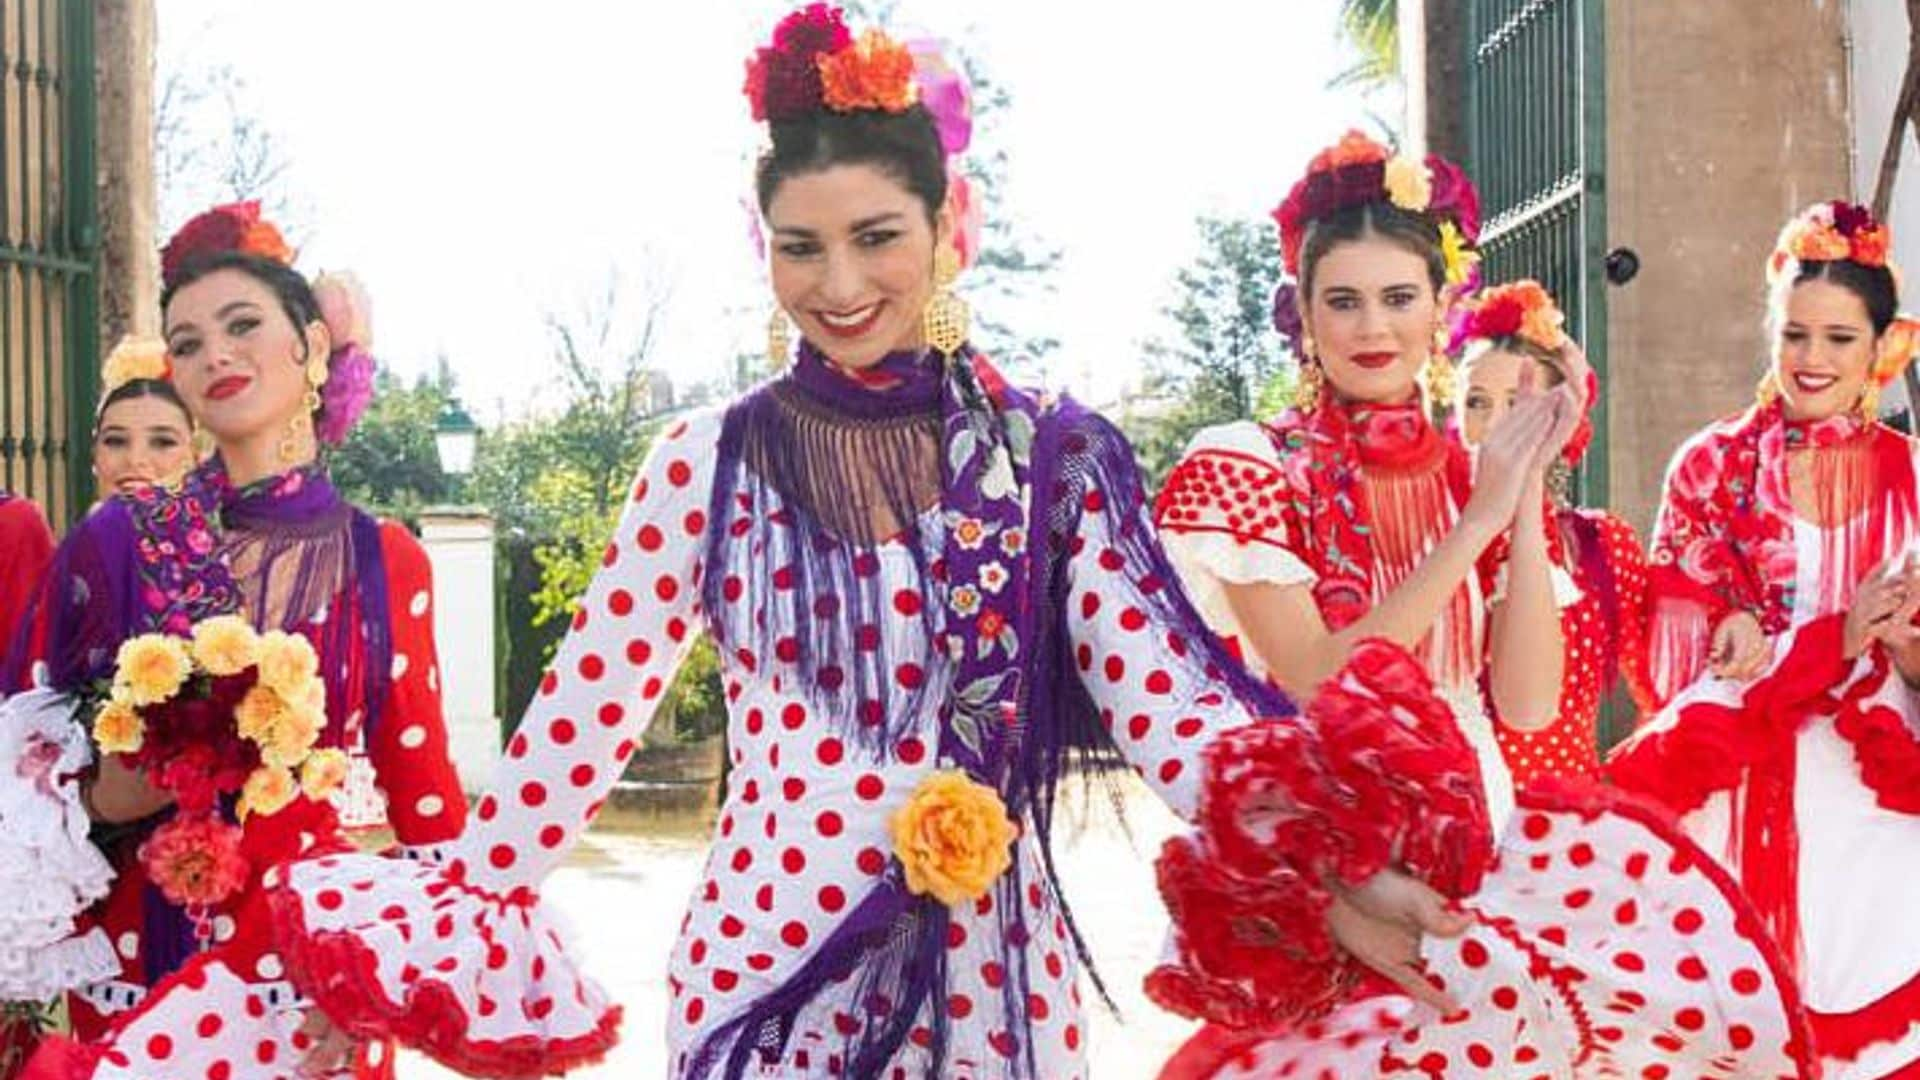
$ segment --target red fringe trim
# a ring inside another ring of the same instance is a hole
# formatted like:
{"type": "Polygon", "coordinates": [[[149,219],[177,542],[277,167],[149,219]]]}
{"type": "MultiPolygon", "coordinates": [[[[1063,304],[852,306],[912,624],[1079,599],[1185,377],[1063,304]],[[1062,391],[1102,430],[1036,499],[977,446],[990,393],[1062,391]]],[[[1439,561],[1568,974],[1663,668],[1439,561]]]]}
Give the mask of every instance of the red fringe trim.
{"type": "Polygon", "coordinates": [[[617,1042],[621,1007],[610,1005],[591,1033],[576,1038],[553,1040],[530,1036],[499,1040],[475,1040],[467,1035],[469,1018],[449,987],[424,978],[406,990],[404,1001],[390,1000],[377,976],[377,957],[358,937],[342,932],[313,933],[306,928],[301,898],[283,885],[268,892],[276,937],[290,977],[337,1025],[362,1038],[392,1038],[465,1075],[516,1080],[554,1075],[600,1061],[617,1042]]]}
{"type": "Polygon", "coordinates": [[[1872,670],[1848,689],[1836,719],[1836,732],[1854,747],[1854,756],[1864,784],[1875,793],[1878,806],[1904,814],[1920,814],[1920,741],[1896,709],[1867,700],[1879,692],[1892,675],[1890,661],[1883,647],[1876,645],[1872,652],[1872,670]]]}
{"type": "MultiPolygon", "coordinates": [[[[1895,1041],[1908,1034],[1911,1028],[1920,1023],[1920,973],[1910,981],[1869,1005],[1850,1013],[1824,1013],[1808,1011],[1815,1044],[1822,1055],[1852,1061],[1871,1046],[1895,1041]]],[[[1920,1069],[1920,1061],[1915,1061],[1907,1069],[1920,1069]]]]}

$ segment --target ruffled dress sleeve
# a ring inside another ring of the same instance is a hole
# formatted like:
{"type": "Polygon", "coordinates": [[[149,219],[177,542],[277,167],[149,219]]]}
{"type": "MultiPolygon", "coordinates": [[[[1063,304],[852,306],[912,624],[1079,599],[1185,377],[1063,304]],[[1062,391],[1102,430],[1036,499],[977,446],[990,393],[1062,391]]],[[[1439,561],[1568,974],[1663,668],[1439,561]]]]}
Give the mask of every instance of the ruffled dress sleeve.
{"type": "Polygon", "coordinates": [[[582,604],[471,823],[435,865],[367,856],[337,856],[295,864],[269,883],[277,934],[293,978],[342,1027],[364,1037],[392,1036],[463,1073],[538,1077],[597,1059],[613,1045],[621,1010],[581,969],[558,914],[540,897],[540,886],[583,833],[621,773],[697,632],[699,567],[703,555],[720,417],[708,414],[675,425],[659,439],[632,485],[629,502],[582,604]]]}

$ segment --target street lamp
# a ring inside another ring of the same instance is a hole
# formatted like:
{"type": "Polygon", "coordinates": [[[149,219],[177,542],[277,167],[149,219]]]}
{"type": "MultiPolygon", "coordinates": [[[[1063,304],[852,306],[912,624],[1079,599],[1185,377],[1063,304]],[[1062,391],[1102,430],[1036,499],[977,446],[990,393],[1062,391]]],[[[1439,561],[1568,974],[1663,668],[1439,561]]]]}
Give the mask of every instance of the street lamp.
{"type": "Polygon", "coordinates": [[[453,478],[463,478],[472,472],[479,428],[471,416],[456,403],[449,401],[443,408],[434,430],[436,449],[442,471],[453,478]]]}

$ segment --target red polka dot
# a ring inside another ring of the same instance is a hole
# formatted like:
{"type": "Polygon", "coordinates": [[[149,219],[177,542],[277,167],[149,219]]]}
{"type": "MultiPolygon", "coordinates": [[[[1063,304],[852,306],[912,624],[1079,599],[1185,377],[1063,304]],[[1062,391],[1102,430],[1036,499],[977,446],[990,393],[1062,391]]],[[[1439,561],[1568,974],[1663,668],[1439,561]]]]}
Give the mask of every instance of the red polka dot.
{"type": "Polygon", "coordinates": [[[586,788],[594,782],[596,771],[593,766],[585,764],[575,765],[570,774],[570,781],[576,788],[586,788]]]}
{"type": "Polygon", "coordinates": [[[791,875],[798,875],[804,872],[807,860],[803,852],[796,848],[788,848],[782,854],[782,867],[785,872],[791,875]]]}
{"type": "Polygon", "coordinates": [[[537,782],[528,782],[522,786],[520,796],[522,803],[530,807],[539,807],[547,801],[547,793],[544,785],[537,782]]]}
{"type": "Polygon", "coordinates": [[[278,1046],[272,1041],[263,1041],[257,1044],[255,1055],[258,1062],[264,1065],[273,1063],[278,1055],[278,1046]]]}
{"type": "Polygon", "coordinates": [[[582,677],[589,681],[597,681],[604,675],[605,669],[604,661],[598,656],[590,653],[579,661],[579,671],[582,677]]]}
{"type": "Polygon", "coordinates": [[[1185,762],[1179,759],[1169,759],[1161,764],[1158,770],[1159,779],[1164,783],[1172,783],[1184,772],[1185,762]]]}
{"type": "MultiPolygon", "coordinates": [[[[652,655],[652,648],[649,642],[637,638],[630,641],[626,647],[626,655],[630,664],[636,667],[643,666],[648,663],[652,655]]],[[[605,722],[604,712],[602,720],[605,722]]]]}
{"type": "Polygon", "coordinates": [[[805,925],[797,921],[790,921],[781,928],[781,940],[790,947],[796,949],[804,947],[808,942],[810,935],[805,925]]]}
{"type": "Polygon", "coordinates": [[[1544,815],[1534,814],[1528,816],[1523,824],[1523,831],[1528,840],[1537,841],[1544,839],[1551,830],[1551,821],[1544,815]]]}
{"type": "Polygon", "coordinates": [[[664,575],[657,579],[654,589],[656,596],[663,602],[671,602],[677,597],[679,590],[678,582],[671,576],[664,575]]]}
{"type": "Polygon", "coordinates": [[[1743,968],[1733,973],[1731,980],[1731,985],[1735,992],[1745,996],[1750,996],[1758,993],[1762,986],[1762,980],[1759,974],[1750,968],[1743,968]]]}
{"type": "Polygon", "coordinates": [[[344,903],[344,897],[338,890],[328,889],[319,893],[316,899],[319,906],[324,910],[335,911],[342,907],[344,903]]]}
{"type": "Polygon", "coordinates": [[[829,885],[820,889],[817,897],[819,905],[824,911],[830,914],[838,913],[845,907],[846,899],[844,891],[837,886],[829,885]]]}
{"type": "Polygon", "coordinates": [[[667,476],[670,483],[676,487],[684,487],[692,481],[692,469],[685,461],[674,461],[668,467],[667,476]]]}
{"type": "Polygon", "coordinates": [[[878,799],[884,794],[884,784],[880,777],[873,774],[864,774],[856,781],[855,790],[857,797],[865,801],[873,801],[878,799]]]}
{"type": "Polygon", "coordinates": [[[539,839],[542,846],[551,850],[557,848],[565,841],[565,829],[558,825],[547,825],[542,829],[539,839]]]}
{"type": "Polygon", "coordinates": [[[504,870],[512,866],[517,860],[517,855],[512,847],[503,844],[494,846],[490,851],[489,858],[491,865],[497,869],[504,870]]]}
{"type": "Polygon", "coordinates": [[[149,1039],[146,1047],[148,1055],[152,1060],[159,1061],[169,1060],[173,1049],[172,1039],[167,1035],[163,1033],[154,1035],[149,1039]]]}
{"type": "Polygon", "coordinates": [[[893,605],[896,612],[905,617],[914,617],[919,615],[923,608],[922,598],[918,593],[907,590],[899,590],[894,594],[893,605]]]}
{"type": "Polygon", "coordinates": [[[1674,1021],[1679,1028],[1691,1032],[1700,1031],[1705,1025],[1705,1017],[1701,1010],[1690,1007],[1682,1009],[1675,1014],[1674,1021]]]}
{"type": "Polygon", "coordinates": [[[973,1010],[971,999],[964,994],[954,994],[949,996],[948,1007],[948,1015],[955,1019],[964,1019],[971,1015],[973,1010]]]}
{"type": "Polygon", "coordinates": [[[1461,950],[1461,957],[1466,966],[1473,969],[1478,969],[1483,967],[1489,962],[1490,956],[1484,945],[1477,940],[1469,939],[1462,943],[1461,950]]]}
{"type": "Polygon", "coordinates": [[[816,818],[816,828],[821,836],[830,838],[839,836],[844,831],[844,821],[837,812],[829,810],[822,813],[816,818]]]}
{"type": "Polygon", "coordinates": [[[898,760],[905,764],[917,766],[925,757],[925,746],[918,738],[909,738],[899,743],[896,749],[898,760]]]}
{"type": "Polygon", "coordinates": [[[1675,916],[1673,924],[1676,931],[1683,935],[1692,935],[1696,933],[1703,927],[1704,919],[1699,911],[1687,907],[1675,916]]]}
{"type": "Polygon", "coordinates": [[[782,709],[781,718],[782,727],[790,731],[797,731],[805,724],[807,716],[806,709],[798,703],[790,703],[782,709]]]}
{"type": "Polygon", "coordinates": [[[625,616],[631,613],[634,607],[634,601],[631,593],[624,589],[616,589],[609,595],[607,605],[610,612],[617,616],[625,616]]]}
{"type": "Polygon", "coordinates": [[[832,767],[839,764],[844,759],[844,745],[837,739],[829,738],[822,741],[816,750],[816,755],[821,764],[832,767]]]}
{"type": "Polygon", "coordinates": [[[884,872],[886,864],[885,856],[876,848],[868,848],[863,850],[858,854],[856,862],[861,872],[871,876],[876,876],[884,872]]]}
{"type": "Polygon", "coordinates": [[[549,727],[549,736],[554,743],[561,746],[570,745],[577,736],[577,728],[573,721],[564,718],[555,720],[549,727]]]}
{"type": "Polygon", "coordinates": [[[686,531],[690,536],[698,536],[706,527],[706,516],[704,512],[695,510],[688,513],[684,519],[683,524],[686,531]]]}

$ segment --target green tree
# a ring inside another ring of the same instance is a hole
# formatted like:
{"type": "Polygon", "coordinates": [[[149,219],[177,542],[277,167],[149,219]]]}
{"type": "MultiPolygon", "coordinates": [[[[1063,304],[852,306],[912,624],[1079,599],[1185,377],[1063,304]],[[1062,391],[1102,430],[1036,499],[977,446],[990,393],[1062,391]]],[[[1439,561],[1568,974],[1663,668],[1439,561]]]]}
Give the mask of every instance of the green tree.
{"type": "MultiPolygon", "coordinates": [[[[527,626],[510,625],[508,715],[519,712],[592,579],[626,502],[630,483],[659,429],[678,410],[668,381],[650,364],[664,296],[656,292],[645,296],[636,314],[626,309],[617,280],[576,318],[548,318],[563,404],[553,413],[531,416],[485,434],[480,443],[469,494],[494,512],[508,551],[510,604],[523,588],[530,602],[513,606],[526,616],[527,626]],[[516,552],[530,545],[531,564],[521,562],[516,552]]],[[[717,656],[703,643],[683,666],[663,706],[660,722],[681,738],[705,737],[725,726],[717,656]]]]}
{"type": "Polygon", "coordinates": [[[446,501],[451,491],[448,478],[441,469],[434,437],[434,427],[445,405],[456,396],[456,381],[447,359],[442,357],[433,376],[419,376],[410,386],[385,369],[375,376],[375,396],[362,420],[330,459],[333,480],[348,500],[378,515],[413,523],[424,506],[446,501]]]}
{"type": "Polygon", "coordinates": [[[1152,369],[1144,395],[1167,403],[1166,407],[1134,418],[1124,424],[1149,478],[1157,485],[1194,433],[1207,425],[1262,416],[1290,391],[1293,369],[1282,341],[1272,326],[1271,301],[1280,273],[1277,236],[1270,222],[1204,217],[1196,222],[1203,242],[1200,257],[1177,273],[1178,299],[1164,311],[1178,332],[1174,341],[1152,340],[1144,348],[1152,369]]]}
{"type": "Polygon", "coordinates": [[[1401,73],[1397,0],[1341,0],[1339,14],[1341,36],[1358,54],[1355,64],[1333,80],[1333,85],[1371,88],[1390,83],[1400,78],[1401,73]]]}

